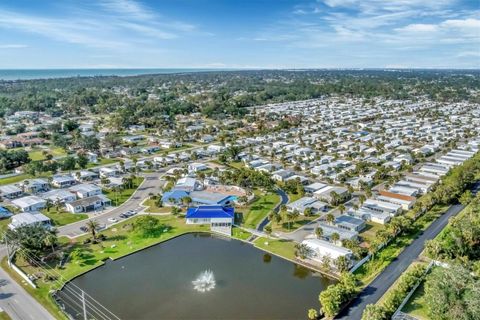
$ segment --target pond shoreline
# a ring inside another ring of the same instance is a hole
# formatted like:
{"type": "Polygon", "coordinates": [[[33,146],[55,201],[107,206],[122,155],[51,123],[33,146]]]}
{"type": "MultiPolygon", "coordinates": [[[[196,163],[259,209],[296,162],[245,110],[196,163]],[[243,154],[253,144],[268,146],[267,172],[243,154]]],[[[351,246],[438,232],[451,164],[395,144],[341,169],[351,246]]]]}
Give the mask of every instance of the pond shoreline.
{"type": "MultiPolygon", "coordinates": [[[[219,306],[216,310],[202,309],[203,317],[216,318],[220,309],[224,309],[225,314],[240,312],[247,318],[263,319],[270,310],[268,304],[251,309],[259,300],[230,306],[228,296],[235,294],[253,297],[256,293],[265,297],[266,301],[274,299],[282,299],[300,302],[295,308],[284,312],[299,316],[304,308],[316,306],[317,300],[310,299],[331,284],[337,282],[335,278],[328,277],[296,261],[285,258],[275,253],[252,246],[245,246],[247,241],[230,241],[236,239],[209,232],[188,232],[110,260],[115,262],[134,253],[139,253],[138,257],[131,257],[119,263],[111,264],[105,259],[100,265],[70,279],[62,288],[75,285],[87,291],[94,292],[102,299],[102,303],[112,309],[122,318],[132,316],[131,312],[122,301],[131,301],[132,308],[140,308],[147,301],[161,299],[165,304],[158,305],[152,302],[142,315],[148,319],[164,312],[176,319],[175,309],[182,305],[182,299],[193,299],[189,307],[180,310],[177,316],[190,318],[198,303],[214,303],[219,306]],[[218,285],[213,294],[197,296],[189,287],[190,279],[194,279],[197,272],[203,270],[214,270],[218,285]],[[145,292],[139,290],[133,299],[127,292],[137,286],[147,288],[145,292]],[[172,239],[179,239],[170,245],[153,247],[172,239]],[[308,293],[308,299],[302,300],[303,292],[308,293]],[[151,251],[140,253],[143,249],[152,248],[151,251]],[[85,275],[95,269],[99,271],[85,275]],[[163,286],[152,285],[158,282],[163,286]],[[243,309],[245,303],[250,307],[243,309]],[[109,266],[106,268],[97,268],[100,266],[109,266]]],[[[54,296],[62,309],[64,298],[60,288],[54,296]]],[[[67,306],[64,312],[79,316],[67,306]]],[[[275,310],[274,314],[283,311],[275,310]]]]}

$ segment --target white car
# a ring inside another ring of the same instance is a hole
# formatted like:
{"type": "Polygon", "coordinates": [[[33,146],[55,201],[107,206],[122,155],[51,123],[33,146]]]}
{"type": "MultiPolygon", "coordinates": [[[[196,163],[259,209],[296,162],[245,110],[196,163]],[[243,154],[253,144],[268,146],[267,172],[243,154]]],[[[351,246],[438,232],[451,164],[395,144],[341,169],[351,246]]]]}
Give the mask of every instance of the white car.
{"type": "Polygon", "coordinates": [[[113,223],[119,222],[118,221],[118,219],[114,217],[110,217],[112,218],[108,218],[108,222],[113,223]]]}

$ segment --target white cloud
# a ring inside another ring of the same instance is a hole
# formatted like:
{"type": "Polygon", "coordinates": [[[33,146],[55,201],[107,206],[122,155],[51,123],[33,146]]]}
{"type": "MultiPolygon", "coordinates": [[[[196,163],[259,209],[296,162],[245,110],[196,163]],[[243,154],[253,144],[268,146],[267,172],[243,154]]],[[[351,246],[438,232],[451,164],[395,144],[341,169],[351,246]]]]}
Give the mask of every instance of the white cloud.
{"type": "Polygon", "coordinates": [[[14,49],[27,48],[28,46],[24,44],[1,44],[0,47],[0,49],[14,49]]]}
{"type": "Polygon", "coordinates": [[[437,25],[429,24],[411,24],[404,27],[395,29],[395,30],[399,32],[412,33],[428,33],[437,31],[438,28],[437,25]]]}
{"type": "Polygon", "coordinates": [[[155,14],[144,6],[137,2],[132,0],[100,0],[99,5],[111,12],[127,16],[131,18],[142,19],[151,19],[155,18],[155,14]]]}
{"type": "Polygon", "coordinates": [[[0,29],[16,30],[27,33],[35,34],[61,42],[70,43],[89,47],[110,48],[136,47],[140,44],[158,47],[158,40],[171,40],[194,32],[198,36],[204,36],[209,34],[200,32],[194,25],[180,21],[163,17],[136,1],[132,0],[99,0],[101,1],[83,5],[63,7],[62,16],[52,16],[28,14],[0,9],[0,29]]]}

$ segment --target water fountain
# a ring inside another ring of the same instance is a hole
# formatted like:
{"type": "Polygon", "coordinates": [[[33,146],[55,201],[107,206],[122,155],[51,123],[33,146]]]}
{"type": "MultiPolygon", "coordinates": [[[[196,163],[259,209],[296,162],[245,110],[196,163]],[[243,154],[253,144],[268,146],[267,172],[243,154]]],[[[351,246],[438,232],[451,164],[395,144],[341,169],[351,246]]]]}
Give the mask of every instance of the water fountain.
{"type": "Polygon", "coordinates": [[[207,292],[215,288],[216,283],[214,275],[212,271],[211,270],[207,270],[201,273],[200,273],[198,277],[193,281],[192,282],[193,285],[195,290],[202,293],[207,292]]]}

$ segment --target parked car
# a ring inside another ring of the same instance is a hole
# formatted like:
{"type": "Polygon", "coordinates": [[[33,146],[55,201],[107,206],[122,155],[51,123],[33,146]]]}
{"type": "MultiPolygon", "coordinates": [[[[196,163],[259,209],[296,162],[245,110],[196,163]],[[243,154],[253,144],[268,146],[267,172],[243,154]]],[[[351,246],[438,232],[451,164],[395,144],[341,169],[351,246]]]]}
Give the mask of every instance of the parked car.
{"type": "Polygon", "coordinates": [[[118,219],[114,217],[110,217],[109,219],[108,217],[108,222],[113,223],[119,222],[118,221],[118,219]]]}
{"type": "Polygon", "coordinates": [[[81,228],[80,226],[80,230],[83,232],[88,232],[88,228],[86,226],[82,226],[81,228]]]}

